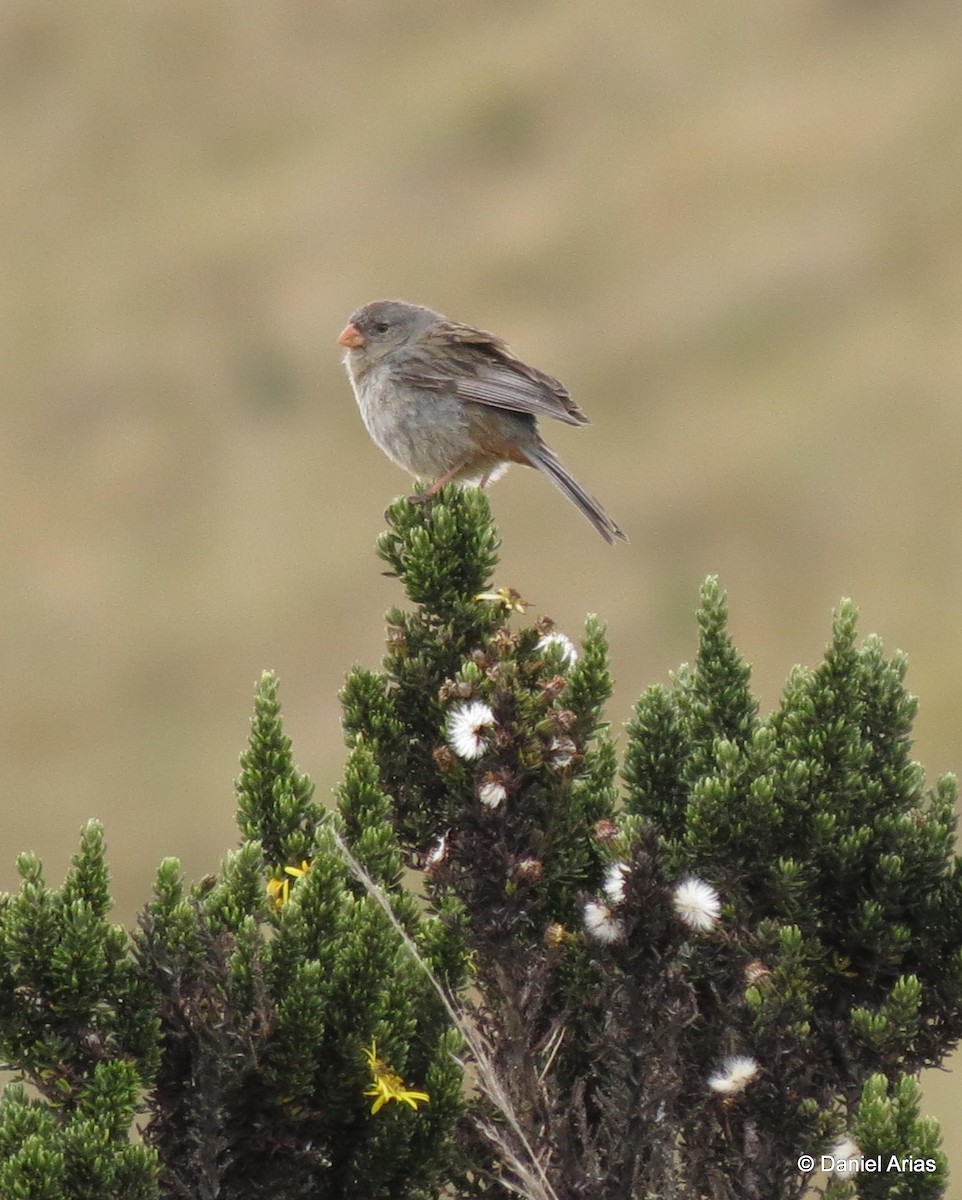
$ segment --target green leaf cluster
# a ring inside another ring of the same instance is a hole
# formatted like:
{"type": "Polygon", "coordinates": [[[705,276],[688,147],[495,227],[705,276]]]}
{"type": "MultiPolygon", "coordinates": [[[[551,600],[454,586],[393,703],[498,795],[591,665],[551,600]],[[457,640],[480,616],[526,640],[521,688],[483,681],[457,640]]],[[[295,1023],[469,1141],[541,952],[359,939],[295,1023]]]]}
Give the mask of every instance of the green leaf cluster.
{"type": "Polygon", "coordinates": [[[322,816],[312,799],[310,783],[296,769],[282,727],[274,677],[268,674],[259,683],[250,740],[237,786],[239,821],[249,839],[227,858],[217,878],[186,891],[176,861],[164,862],[138,938],[138,957],[159,995],[164,1044],[152,1098],[149,1135],[160,1156],[162,1194],[223,1194],[240,1199],[271,1195],[326,1197],[426,1196],[446,1161],[452,1126],[461,1112],[460,1077],[446,1017],[425,973],[425,964],[454,986],[450,971],[462,963],[433,917],[422,917],[413,898],[400,888],[401,858],[369,751],[359,747],[351,757],[339,795],[339,812],[322,816]],[[399,1102],[372,1114],[372,1073],[364,1052],[374,1046],[393,1074],[431,1098],[416,1109],[399,1102]],[[377,901],[359,884],[337,843],[343,834],[357,859],[388,895],[393,913],[418,950],[418,963],[377,901]]]}
{"type": "Polygon", "coordinates": [[[793,670],[776,711],[764,718],[728,628],[725,598],[713,578],[702,589],[695,660],[637,701],[620,766],[604,710],[612,688],[604,626],[591,616],[577,648],[512,590],[494,582],[498,544],[483,491],[445,487],[428,504],[395,503],[377,549],[411,602],[388,613],[386,654],[379,670],[355,667],[342,690],[348,758],[330,810],[294,764],[272,674],[261,677],[236,792],[241,841],[213,876],[189,886],[176,859],[164,860],[134,935],[112,924],[102,831],[92,822],[62,888],[47,887],[38,860],[22,855],[20,893],[0,898],[0,1051],[17,1078],[0,1099],[0,1195],[26,1198],[296,1197],[347,1200],[593,1196],[792,1200],[810,1186],[796,1161],[845,1140],[864,1156],[896,1155],[904,1170],[836,1176],[822,1185],[826,1197],[939,1197],[948,1173],[937,1126],[919,1112],[918,1071],[940,1062],[962,1034],[962,871],[954,854],[954,779],[927,786],[910,750],[915,701],[904,689],[905,659],[857,636],[855,607],[843,601],[822,664],[793,670]]]}
{"type": "Polygon", "coordinates": [[[0,1100],[0,1195],[13,1198],[91,1196],[152,1197],[158,1162],[150,1148],[129,1143],[128,1132],[142,1089],[151,1083],[159,1062],[158,1023],[150,987],[130,955],[127,931],[108,921],[111,906],[102,827],[92,820],[82,832],[80,847],[60,889],[47,886],[38,858],[23,853],[17,862],[22,879],[20,892],[0,897],[0,1056],[32,1086],[30,1093],[17,1083],[8,1087],[0,1100]]]}

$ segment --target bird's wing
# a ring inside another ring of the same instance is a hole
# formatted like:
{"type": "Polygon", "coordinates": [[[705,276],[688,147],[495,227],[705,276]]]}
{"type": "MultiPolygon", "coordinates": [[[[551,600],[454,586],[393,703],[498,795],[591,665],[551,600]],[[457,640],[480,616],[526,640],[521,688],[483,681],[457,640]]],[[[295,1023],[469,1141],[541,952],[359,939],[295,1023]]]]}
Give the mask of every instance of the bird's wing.
{"type": "Polygon", "coordinates": [[[397,373],[403,381],[425,389],[455,394],[462,399],[497,408],[556,419],[572,425],[586,425],[588,419],[558,380],[526,364],[516,357],[500,338],[469,326],[446,321],[433,328],[430,335],[432,342],[444,353],[427,355],[411,354],[397,373]]]}

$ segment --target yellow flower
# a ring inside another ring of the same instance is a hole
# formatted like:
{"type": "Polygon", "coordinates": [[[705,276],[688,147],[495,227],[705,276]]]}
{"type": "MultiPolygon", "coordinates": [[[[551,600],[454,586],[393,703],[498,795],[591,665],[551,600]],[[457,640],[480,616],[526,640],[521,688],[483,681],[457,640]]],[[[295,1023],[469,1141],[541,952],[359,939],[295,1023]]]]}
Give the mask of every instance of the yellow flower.
{"type": "Polygon", "coordinates": [[[427,1102],[431,1099],[426,1092],[416,1091],[406,1088],[403,1079],[394,1073],[386,1063],[379,1059],[377,1052],[376,1041],[372,1041],[371,1046],[363,1051],[372,1075],[372,1086],[365,1090],[364,1095],[373,1098],[371,1111],[374,1115],[386,1104],[392,1100],[406,1103],[416,1110],[419,1102],[427,1102]]]}
{"type": "Polygon", "coordinates": [[[505,587],[493,592],[486,592],[478,594],[474,599],[487,601],[500,604],[504,609],[506,613],[514,612],[524,614],[526,608],[531,606],[529,602],[525,601],[514,588],[505,587]]]}
{"type": "Polygon", "coordinates": [[[271,903],[275,910],[279,911],[287,903],[290,898],[292,884],[291,879],[297,879],[309,873],[311,865],[309,860],[303,859],[299,867],[287,866],[283,868],[285,874],[291,878],[271,878],[267,884],[267,892],[271,903]]]}

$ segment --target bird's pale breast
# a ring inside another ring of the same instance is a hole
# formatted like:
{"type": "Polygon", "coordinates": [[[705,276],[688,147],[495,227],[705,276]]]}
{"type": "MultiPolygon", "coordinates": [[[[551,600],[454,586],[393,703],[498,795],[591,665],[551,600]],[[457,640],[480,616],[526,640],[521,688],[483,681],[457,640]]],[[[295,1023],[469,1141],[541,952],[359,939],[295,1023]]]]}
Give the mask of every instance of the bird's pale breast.
{"type": "Polygon", "coordinates": [[[372,438],[390,459],[413,475],[425,478],[435,478],[468,461],[474,452],[461,401],[454,397],[395,384],[387,369],[375,367],[358,380],[352,380],[362,418],[372,438]]]}

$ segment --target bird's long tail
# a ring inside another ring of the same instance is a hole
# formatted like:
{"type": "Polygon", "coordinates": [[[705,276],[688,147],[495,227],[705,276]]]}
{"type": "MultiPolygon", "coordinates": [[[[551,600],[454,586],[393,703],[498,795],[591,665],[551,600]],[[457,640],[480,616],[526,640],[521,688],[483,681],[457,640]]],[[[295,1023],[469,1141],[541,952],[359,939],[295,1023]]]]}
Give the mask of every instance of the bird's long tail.
{"type": "Polygon", "coordinates": [[[525,455],[531,465],[544,472],[572,503],[584,514],[594,527],[609,544],[613,544],[616,538],[627,541],[627,537],[621,529],[605,511],[601,504],[582,487],[548,446],[540,440],[534,449],[525,448],[525,455]]]}

